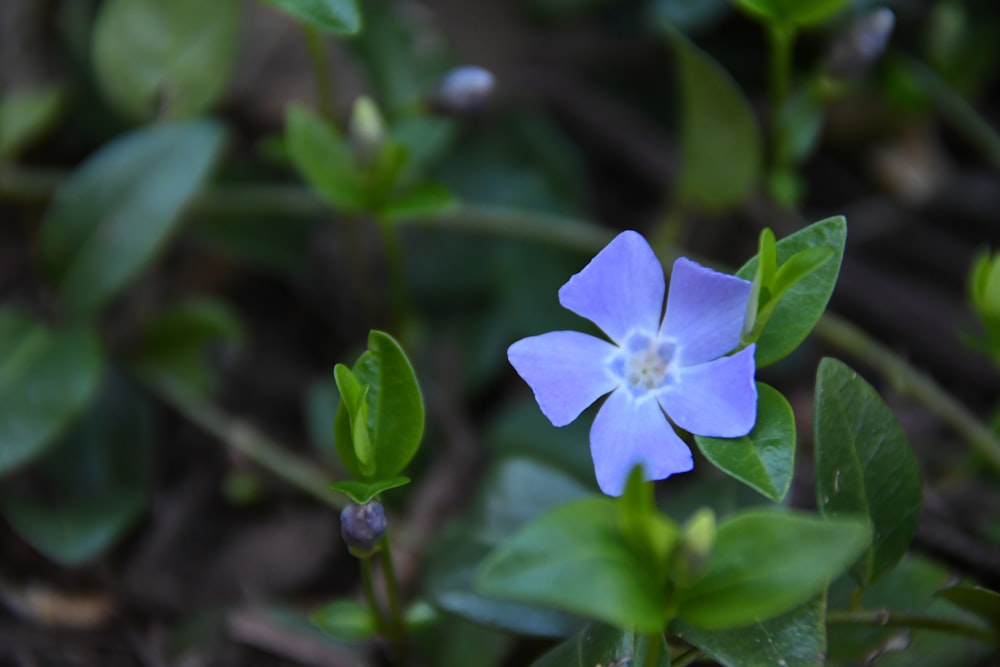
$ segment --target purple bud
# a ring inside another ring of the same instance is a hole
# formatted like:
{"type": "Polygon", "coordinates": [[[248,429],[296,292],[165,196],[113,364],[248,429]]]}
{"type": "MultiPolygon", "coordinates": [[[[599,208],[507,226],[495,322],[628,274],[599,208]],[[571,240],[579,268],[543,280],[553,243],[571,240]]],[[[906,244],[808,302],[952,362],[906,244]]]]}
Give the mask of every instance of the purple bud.
{"type": "Polygon", "coordinates": [[[477,66],[462,66],[454,69],[445,75],[437,89],[432,96],[431,105],[434,109],[449,113],[461,114],[475,112],[479,110],[485,105],[495,88],[496,83],[494,75],[488,70],[477,66]]]}
{"type": "Polygon", "coordinates": [[[372,499],[367,504],[359,505],[352,502],[343,509],[340,516],[341,532],[344,541],[355,555],[362,556],[368,555],[377,549],[386,528],[386,520],[383,505],[377,500],[372,499]]]}
{"type": "Polygon", "coordinates": [[[879,59],[885,50],[895,24],[895,16],[889,8],[880,8],[869,13],[852,23],[849,27],[833,44],[826,58],[826,70],[829,75],[839,79],[853,79],[861,76],[879,59]]]}

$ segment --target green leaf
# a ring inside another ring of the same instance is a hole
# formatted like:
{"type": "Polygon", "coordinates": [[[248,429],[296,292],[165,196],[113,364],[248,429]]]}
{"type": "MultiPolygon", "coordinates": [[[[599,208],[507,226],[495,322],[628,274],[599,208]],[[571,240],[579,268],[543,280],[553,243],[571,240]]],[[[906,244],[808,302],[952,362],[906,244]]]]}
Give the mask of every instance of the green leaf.
{"type": "Polygon", "coordinates": [[[97,79],[104,93],[116,107],[130,117],[138,120],[167,119],[187,119],[203,113],[218,101],[225,89],[238,46],[241,6],[239,0],[213,0],[207,3],[202,0],[109,0],[101,4],[94,29],[93,61],[97,79]]]}
{"type": "Polygon", "coordinates": [[[150,419],[140,394],[118,377],[110,375],[94,408],[69,435],[36,464],[34,471],[41,477],[39,487],[50,489],[50,493],[36,497],[8,492],[0,500],[4,516],[21,537],[47,557],[65,566],[77,566],[93,560],[113,544],[134,522],[146,507],[152,476],[152,445],[150,419]]]}
{"type": "Polygon", "coordinates": [[[367,195],[365,185],[350,146],[332,127],[303,107],[294,104],[289,107],[286,117],[286,143],[290,158],[312,188],[336,208],[351,212],[363,211],[367,205],[367,195]]]}
{"type": "Polygon", "coordinates": [[[653,632],[662,628],[667,619],[665,594],[657,585],[658,573],[651,572],[645,562],[628,547],[619,529],[617,508],[613,500],[594,498],[576,502],[556,509],[535,520],[498,548],[480,566],[475,586],[482,594],[502,599],[548,606],[621,627],[633,627],[642,632],[653,632]]]}
{"type": "Polygon", "coordinates": [[[353,35],[359,32],[362,26],[361,15],[356,0],[263,0],[267,3],[282,9],[310,26],[342,35],[353,35]]]}
{"type": "Polygon", "coordinates": [[[325,633],[339,640],[350,642],[362,641],[374,636],[378,633],[371,611],[367,606],[352,600],[343,599],[334,601],[324,606],[310,615],[310,620],[325,633]]]}
{"type": "MultiPolygon", "coordinates": [[[[780,265],[801,251],[815,247],[829,247],[834,253],[832,259],[826,261],[815,270],[789,288],[777,304],[757,342],[755,357],[759,369],[786,357],[805,339],[823,313],[835,286],[842,260],[847,231],[846,220],[840,215],[813,224],[779,241],[777,245],[777,256],[780,265]]],[[[736,273],[740,277],[749,280],[753,279],[759,258],[754,257],[736,273]]]]}
{"type": "Polygon", "coordinates": [[[392,221],[406,218],[410,219],[435,215],[453,207],[457,202],[450,190],[437,183],[431,182],[423,182],[402,191],[396,195],[379,211],[379,215],[382,219],[392,221]]]}
{"type": "MultiPolygon", "coordinates": [[[[647,640],[646,636],[637,636],[634,631],[621,629],[597,623],[591,623],[560,644],[533,663],[530,667],[594,667],[598,665],[610,667],[642,666],[646,664],[647,640]]],[[[670,654],[664,641],[656,667],[670,667],[670,654]]]]}
{"type": "Polygon", "coordinates": [[[0,161],[16,156],[42,136],[53,126],[64,107],[64,98],[62,88],[55,86],[46,87],[6,94],[0,101],[0,161]]]}
{"type": "Polygon", "coordinates": [[[636,465],[629,475],[624,493],[617,501],[619,528],[625,540],[636,554],[644,560],[649,571],[661,574],[656,584],[661,585],[666,583],[670,556],[678,543],[679,533],[677,525],[658,511],[655,502],[653,484],[645,480],[642,465],[636,465]]]}
{"type": "Polygon", "coordinates": [[[671,626],[671,631],[703,651],[713,659],[725,667],[823,667],[826,648],[826,597],[822,594],[807,603],[779,616],[743,627],[726,630],[707,630],[677,623],[671,626]]]}
{"type": "Polygon", "coordinates": [[[239,341],[243,335],[239,320],[224,302],[205,299],[192,299],[171,306],[160,312],[144,329],[131,363],[136,372],[151,382],[179,388],[198,395],[206,395],[214,389],[216,379],[207,357],[208,348],[215,343],[239,341]]]}
{"type": "Polygon", "coordinates": [[[96,333],[89,329],[80,327],[52,330],[20,313],[7,309],[0,309],[0,476],[41,455],[90,402],[97,387],[103,363],[103,356],[96,333]]]}
{"type": "Polygon", "coordinates": [[[997,644],[1000,643],[1000,593],[983,587],[971,585],[957,585],[936,592],[936,596],[945,599],[956,606],[980,617],[988,622],[996,635],[997,644]]]}
{"type": "Polygon", "coordinates": [[[695,440],[700,450],[714,465],[727,474],[741,481],[776,502],[781,502],[789,490],[794,470],[796,439],[794,415],[791,406],[781,393],[766,384],[757,383],[758,393],[757,420],[753,430],[748,435],[738,438],[726,439],[696,436],[695,440]]]}
{"type": "Polygon", "coordinates": [[[742,202],[757,186],[761,177],[763,148],[761,133],[752,109],[744,96],[726,71],[679,32],[664,23],[678,60],[682,103],[682,167],[675,195],[680,203],[694,205],[709,211],[722,212],[742,202]]]}
{"type": "Polygon", "coordinates": [[[182,210],[206,179],[219,154],[223,137],[222,128],[214,123],[201,121],[180,124],[158,125],[134,131],[107,144],[75,171],[58,189],[42,223],[39,236],[39,250],[44,267],[68,310],[75,316],[92,316],[146,266],[166,243],[179,224],[182,210]]]}
{"type": "Polygon", "coordinates": [[[735,4],[749,14],[778,27],[803,27],[821,23],[832,17],[850,4],[851,0],[734,0],[735,4]]]}
{"type": "Polygon", "coordinates": [[[744,626],[778,616],[822,593],[831,579],[845,569],[863,552],[870,539],[868,527],[863,521],[852,519],[824,520],[807,515],[774,511],[749,510],[728,520],[718,527],[714,550],[700,577],[689,584],[679,586],[676,595],[678,618],[689,625],[710,630],[718,630],[744,626]]]}
{"type": "Polygon", "coordinates": [[[330,484],[330,488],[348,495],[356,504],[365,504],[377,495],[385,491],[400,487],[410,483],[410,478],[403,476],[398,476],[393,478],[383,480],[373,483],[369,483],[354,481],[340,481],[330,484]]]}
{"type": "Polygon", "coordinates": [[[903,555],[916,531],[921,509],[922,483],[918,465],[899,423],[875,389],[844,364],[830,357],[820,361],[816,383],[814,429],[817,498],[820,512],[827,517],[854,516],[867,518],[872,527],[873,539],[863,558],[851,572],[860,586],[866,586],[894,567],[903,555]]]}
{"type": "Polygon", "coordinates": [[[361,355],[351,372],[358,387],[349,386],[347,368],[340,365],[335,371],[342,398],[335,420],[335,434],[338,450],[349,473],[368,482],[376,482],[396,477],[406,466],[417,452],[423,434],[425,415],[423,400],[415,373],[405,353],[396,341],[384,332],[372,331],[369,336],[369,349],[361,355]],[[369,439],[372,457],[369,469],[365,460],[364,438],[369,439]]]}
{"type": "Polygon", "coordinates": [[[473,622],[531,636],[564,637],[576,631],[583,623],[576,618],[555,610],[492,599],[473,591],[473,581],[477,568],[486,556],[530,521],[552,509],[590,495],[589,490],[560,470],[527,458],[508,458],[502,460],[491,469],[480,484],[467,514],[434,548],[425,579],[425,588],[430,600],[435,606],[473,622]]]}

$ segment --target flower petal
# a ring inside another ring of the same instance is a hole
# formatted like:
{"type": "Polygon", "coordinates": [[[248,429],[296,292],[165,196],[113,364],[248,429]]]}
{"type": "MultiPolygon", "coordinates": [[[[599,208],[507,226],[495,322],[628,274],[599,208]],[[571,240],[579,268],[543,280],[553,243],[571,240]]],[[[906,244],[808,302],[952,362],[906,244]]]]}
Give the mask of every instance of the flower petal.
{"type": "Polygon", "coordinates": [[[559,291],[560,302],[565,308],[594,322],[616,343],[621,343],[630,330],[637,329],[653,334],[657,331],[662,313],[665,284],[662,266],[644,238],[633,230],[621,233],[593,258],[589,264],[571,278],[559,291]]]}
{"type": "Polygon", "coordinates": [[[612,393],[600,409],[591,429],[591,451],[599,486],[605,494],[615,496],[622,495],[629,472],[638,463],[643,463],[646,479],[663,479],[675,473],[691,470],[694,464],[690,450],[673,430],[657,403],[651,400],[636,401],[623,389],[612,393]]]}
{"type": "Polygon", "coordinates": [[[685,366],[700,364],[731,352],[739,343],[752,284],[745,280],[704,267],[691,260],[682,257],[675,261],[672,271],[661,335],[675,339],[678,346],[679,362],[685,366]]]}
{"type": "Polygon", "coordinates": [[[523,339],[508,347],[508,359],[518,373],[532,389],[542,412],[556,426],[563,426],[573,421],[580,413],[601,396],[613,390],[618,384],[605,369],[605,360],[617,350],[614,345],[595,337],[575,331],[557,331],[523,339]]]}
{"type": "Polygon", "coordinates": [[[736,354],[699,365],[679,369],[676,380],[657,396],[659,402],[669,416],[677,425],[693,434],[714,437],[740,437],[750,432],[756,420],[757,392],[755,383],[754,344],[736,354]]]}

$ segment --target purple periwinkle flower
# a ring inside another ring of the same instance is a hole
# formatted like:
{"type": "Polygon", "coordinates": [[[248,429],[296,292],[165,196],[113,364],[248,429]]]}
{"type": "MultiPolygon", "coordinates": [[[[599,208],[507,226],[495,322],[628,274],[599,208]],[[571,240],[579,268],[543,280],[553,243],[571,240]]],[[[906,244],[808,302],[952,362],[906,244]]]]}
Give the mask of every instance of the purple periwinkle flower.
{"type": "Polygon", "coordinates": [[[613,342],[575,331],[557,331],[522,339],[507,349],[511,364],[532,389],[542,412],[556,426],[565,426],[601,396],[611,393],[597,413],[589,436],[598,485],[607,495],[621,495],[630,469],[641,463],[648,479],[661,479],[693,468],[692,454],[668,421],[693,434],[725,438],[744,436],[755,426],[757,398],[753,344],[727,357],[739,345],[751,286],[748,281],[712,270],[683,257],[674,263],[664,314],[665,281],[661,265],[644,237],[633,231],[624,231],[558,291],[561,305],[595,323],[613,342]]]}

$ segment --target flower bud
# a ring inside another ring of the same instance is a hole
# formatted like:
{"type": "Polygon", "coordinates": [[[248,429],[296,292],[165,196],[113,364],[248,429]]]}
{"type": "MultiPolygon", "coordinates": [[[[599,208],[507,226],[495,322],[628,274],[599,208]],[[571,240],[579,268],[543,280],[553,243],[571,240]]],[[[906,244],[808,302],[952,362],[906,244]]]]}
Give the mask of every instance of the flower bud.
{"type": "Polygon", "coordinates": [[[838,79],[847,80],[860,77],[879,59],[884,52],[895,24],[895,16],[889,8],[880,8],[869,13],[852,23],[844,33],[835,41],[827,54],[825,68],[828,75],[838,79]]]}
{"type": "Polygon", "coordinates": [[[716,525],[715,516],[712,510],[708,508],[702,508],[696,512],[689,518],[684,527],[682,533],[678,566],[683,578],[693,579],[704,567],[713,551],[716,534],[716,525]]]}
{"type": "Polygon", "coordinates": [[[343,509],[340,516],[341,533],[344,540],[353,554],[359,557],[368,556],[377,550],[386,528],[386,520],[383,505],[377,499],[361,505],[352,502],[343,509]]]}
{"type": "Polygon", "coordinates": [[[385,128],[381,113],[372,99],[366,96],[361,96],[355,102],[349,122],[349,139],[355,155],[359,163],[364,165],[371,164],[381,151],[385,138],[385,128]]]}
{"type": "Polygon", "coordinates": [[[476,66],[461,66],[452,70],[445,76],[432,96],[430,102],[432,109],[446,113],[459,114],[475,113],[484,107],[495,88],[495,77],[489,70],[476,66]]]}

